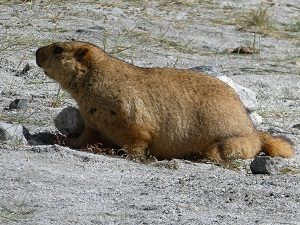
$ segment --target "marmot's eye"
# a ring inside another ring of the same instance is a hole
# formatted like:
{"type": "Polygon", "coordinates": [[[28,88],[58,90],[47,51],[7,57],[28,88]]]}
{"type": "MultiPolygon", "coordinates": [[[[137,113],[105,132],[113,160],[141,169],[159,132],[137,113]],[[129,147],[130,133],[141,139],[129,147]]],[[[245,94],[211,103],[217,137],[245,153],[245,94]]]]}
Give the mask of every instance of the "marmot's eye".
{"type": "Polygon", "coordinates": [[[54,54],[58,54],[57,55],[62,53],[62,52],[65,50],[61,47],[58,46],[54,48],[54,54]]]}

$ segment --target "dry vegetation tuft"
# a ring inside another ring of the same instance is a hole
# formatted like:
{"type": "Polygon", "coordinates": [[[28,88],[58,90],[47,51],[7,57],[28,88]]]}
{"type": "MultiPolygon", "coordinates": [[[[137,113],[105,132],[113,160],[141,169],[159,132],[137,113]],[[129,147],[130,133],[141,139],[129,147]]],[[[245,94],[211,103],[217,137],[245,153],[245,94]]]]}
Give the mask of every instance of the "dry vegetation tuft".
{"type": "Polygon", "coordinates": [[[266,29],[269,29],[270,27],[270,21],[269,12],[268,14],[269,7],[263,8],[259,7],[258,9],[252,10],[250,11],[248,15],[246,15],[246,18],[249,18],[245,20],[246,24],[251,27],[254,26],[266,29]]]}

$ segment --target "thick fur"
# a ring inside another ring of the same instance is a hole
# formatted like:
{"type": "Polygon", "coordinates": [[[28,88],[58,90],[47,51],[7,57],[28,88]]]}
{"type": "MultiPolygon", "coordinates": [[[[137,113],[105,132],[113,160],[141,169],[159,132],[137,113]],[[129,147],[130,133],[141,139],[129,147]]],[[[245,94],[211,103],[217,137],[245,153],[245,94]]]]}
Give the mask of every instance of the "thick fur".
{"type": "Polygon", "coordinates": [[[77,101],[81,115],[85,122],[85,130],[79,139],[68,142],[70,146],[76,148],[99,142],[109,145],[127,149],[128,153],[136,157],[144,157],[149,154],[159,159],[186,158],[194,155],[215,161],[225,161],[239,158],[244,159],[251,158],[263,151],[272,156],[293,157],[293,147],[289,142],[281,138],[275,138],[270,135],[256,131],[245,109],[235,91],[222,81],[208,75],[189,70],[169,68],[140,68],[110,56],[97,46],[83,42],[62,42],[39,48],[36,53],[37,64],[42,67],[47,75],[58,82],[77,101]]]}

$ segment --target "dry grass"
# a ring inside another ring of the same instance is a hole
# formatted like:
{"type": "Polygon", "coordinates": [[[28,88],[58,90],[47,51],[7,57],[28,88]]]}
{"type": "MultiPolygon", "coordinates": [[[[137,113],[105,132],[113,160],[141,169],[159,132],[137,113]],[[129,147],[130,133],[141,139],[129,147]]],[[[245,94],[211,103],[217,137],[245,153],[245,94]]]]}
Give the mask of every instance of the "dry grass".
{"type": "Polygon", "coordinates": [[[157,161],[150,164],[155,167],[164,168],[172,170],[176,170],[179,169],[179,165],[177,161],[175,160],[165,160],[161,161],[157,161]]]}
{"type": "Polygon", "coordinates": [[[269,14],[270,9],[270,5],[266,7],[258,7],[257,9],[253,9],[249,11],[243,12],[239,12],[236,16],[234,20],[234,24],[240,26],[239,30],[249,32],[270,36],[275,36],[277,37],[281,33],[279,29],[275,26],[275,22],[271,20],[270,13],[269,14]]]}
{"type": "Polygon", "coordinates": [[[52,121],[46,121],[41,119],[37,119],[34,117],[33,116],[36,112],[33,113],[25,116],[26,115],[20,115],[16,114],[8,115],[0,114],[0,119],[1,121],[5,121],[9,123],[24,125],[30,125],[39,126],[43,126],[52,124],[52,121]]]}
{"type": "Polygon", "coordinates": [[[19,221],[21,221],[33,216],[33,213],[36,211],[29,209],[27,209],[24,202],[21,202],[21,203],[12,207],[4,206],[5,205],[0,205],[0,223],[1,221],[4,222],[6,225],[6,222],[19,221]]]}
{"type": "Polygon", "coordinates": [[[300,37],[297,32],[300,32],[300,23],[297,17],[294,22],[290,24],[284,24],[277,21],[272,17],[272,4],[267,6],[259,6],[254,9],[250,9],[230,7],[226,7],[219,17],[208,20],[213,24],[230,25],[237,26],[237,31],[243,32],[254,33],[263,36],[268,36],[276,38],[284,39],[292,41],[300,44],[300,37]]]}
{"type": "Polygon", "coordinates": [[[284,167],[279,170],[280,174],[286,174],[299,175],[300,173],[300,168],[290,167],[284,167]]]}
{"type": "Polygon", "coordinates": [[[244,169],[246,169],[245,163],[243,161],[239,160],[235,160],[233,161],[232,161],[216,164],[215,165],[219,166],[226,169],[236,171],[240,171],[244,169]]]}
{"type": "Polygon", "coordinates": [[[55,108],[62,107],[66,101],[70,98],[68,93],[64,92],[66,91],[61,90],[60,86],[58,86],[57,93],[55,94],[51,100],[50,105],[50,107],[55,108]]]}
{"type": "Polygon", "coordinates": [[[192,6],[192,4],[193,4],[197,1],[193,0],[165,0],[160,2],[160,6],[163,7],[174,5],[181,6],[192,6]]]}
{"type": "Polygon", "coordinates": [[[287,26],[286,31],[293,32],[300,32],[300,21],[297,21],[287,26]]]}
{"type": "Polygon", "coordinates": [[[258,9],[252,10],[249,13],[249,14],[245,16],[245,22],[247,26],[254,27],[252,26],[258,27],[264,29],[269,29],[271,25],[270,24],[270,17],[268,12],[269,8],[270,7],[261,8],[260,6],[258,9]]]}

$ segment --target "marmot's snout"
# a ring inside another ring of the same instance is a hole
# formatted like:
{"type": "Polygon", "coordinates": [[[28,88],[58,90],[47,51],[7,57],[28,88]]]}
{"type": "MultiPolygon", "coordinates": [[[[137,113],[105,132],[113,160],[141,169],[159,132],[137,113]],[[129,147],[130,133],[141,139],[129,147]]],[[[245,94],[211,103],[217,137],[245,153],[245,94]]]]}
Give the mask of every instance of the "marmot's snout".
{"type": "Polygon", "coordinates": [[[36,62],[39,67],[42,67],[43,61],[44,63],[44,58],[45,58],[43,53],[43,49],[42,51],[43,48],[39,48],[36,52],[36,62]]]}

